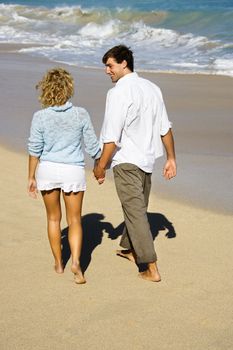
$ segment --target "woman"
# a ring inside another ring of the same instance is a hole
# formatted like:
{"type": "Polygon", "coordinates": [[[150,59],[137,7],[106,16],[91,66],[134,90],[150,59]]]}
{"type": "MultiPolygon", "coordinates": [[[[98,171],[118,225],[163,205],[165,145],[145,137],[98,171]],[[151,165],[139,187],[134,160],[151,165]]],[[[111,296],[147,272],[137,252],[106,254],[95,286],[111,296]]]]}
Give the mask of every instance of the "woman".
{"type": "Polygon", "coordinates": [[[59,274],[64,273],[64,268],[62,260],[61,241],[61,229],[60,225],[62,216],[60,199],[61,193],[65,204],[67,223],[69,227],[68,232],[68,236],[72,259],[71,270],[74,274],[75,282],[79,284],[86,282],[80,266],[80,258],[82,243],[82,237],[81,214],[83,197],[86,186],[84,166],[84,155],[82,149],[82,141],[84,141],[86,151],[96,160],[100,157],[100,147],[95,134],[88,112],[83,108],[73,106],[70,100],[74,92],[74,82],[72,76],[65,70],[61,68],[55,68],[48,71],[36,87],[40,90],[40,99],[43,109],[36,112],[33,117],[28,145],[29,161],[28,192],[31,197],[36,198],[37,190],[41,191],[47,214],[47,221],[48,235],[51,248],[55,261],[55,271],[59,274]]]}

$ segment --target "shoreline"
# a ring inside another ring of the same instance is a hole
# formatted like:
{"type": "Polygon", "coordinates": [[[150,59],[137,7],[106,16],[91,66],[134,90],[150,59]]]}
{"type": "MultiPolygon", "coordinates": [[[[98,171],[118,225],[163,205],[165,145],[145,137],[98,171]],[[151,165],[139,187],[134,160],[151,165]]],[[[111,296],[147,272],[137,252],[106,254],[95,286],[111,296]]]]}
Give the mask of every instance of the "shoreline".
{"type": "MultiPolygon", "coordinates": [[[[74,68],[79,69],[87,69],[101,71],[104,69],[102,67],[92,66],[80,66],[73,64],[69,64],[68,62],[58,61],[54,61],[50,58],[37,55],[35,55],[32,53],[22,52],[18,51],[25,48],[36,47],[42,46],[38,44],[6,43],[0,43],[0,53],[7,53],[11,54],[12,53],[21,55],[28,56],[34,59],[49,61],[55,65],[63,65],[74,68]]],[[[206,72],[201,72],[199,71],[195,72],[187,71],[165,70],[154,70],[138,68],[136,71],[143,74],[167,75],[194,76],[208,76],[212,77],[213,76],[233,79],[233,74],[227,74],[212,72],[214,73],[206,72]]],[[[42,45],[50,47],[50,45],[46,44],[42,45]]]]}

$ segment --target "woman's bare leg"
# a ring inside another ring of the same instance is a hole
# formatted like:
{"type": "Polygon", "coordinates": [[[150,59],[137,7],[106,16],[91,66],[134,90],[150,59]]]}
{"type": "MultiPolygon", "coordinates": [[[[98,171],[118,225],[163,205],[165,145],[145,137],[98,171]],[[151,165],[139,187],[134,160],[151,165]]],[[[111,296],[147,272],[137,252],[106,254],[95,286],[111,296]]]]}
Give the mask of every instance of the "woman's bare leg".
{"type": "Polygon", "coordinates": [[[75,193],[72,192],[68,193],[63,192],[63,196],[65,204],[66,210],[67,221],[69,228],[68,232],[68,236],[72,258],[71,269],[75,276],[75,282],[79,284],[86,282],[80,267],[80,258],[82,246],[82,234],[83,236],[81,221],[81,216],[82,204],[84,192],[81,192],[75,193]]]}
{"type": "Polygon", "coordinates": [[[60,274],[64,272],[62,260],[61,243],[61,230],[60,226],[61,218],[60,191],[60,189],[55,189],[50,191],[41,191],[42,195],[46,209],[47,217],[47,224],[48,236],[51,248],[55,261],[55,271],[60,274]]]}

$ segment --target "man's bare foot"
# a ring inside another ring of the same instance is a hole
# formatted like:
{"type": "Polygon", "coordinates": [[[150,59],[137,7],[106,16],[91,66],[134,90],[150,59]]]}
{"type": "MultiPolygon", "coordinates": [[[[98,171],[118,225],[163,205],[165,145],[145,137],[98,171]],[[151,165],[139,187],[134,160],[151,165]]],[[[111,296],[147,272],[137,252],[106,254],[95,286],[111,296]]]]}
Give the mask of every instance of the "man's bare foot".
{"type": "Polygon", "coordinates": [[[135,259],[133,254],[131,250],[116,250],[116,255],[120,256],[121,257],[125,258],[135,263],[135,259]]]}
{"type": "Polygon", "coordinates": [[[159,282],[161,281],[161,277],[159,273],[152,273],[148,270],[142,272],[139,274],[139,278],[140,277],[146,280],[154,282],[159,282]]]}
{"type": "Polygon", "coordinates": [[[161,277],[158,270],[156,263],[149,263],[148,265],[148,269],[140,273],[139,276],[140,277],[146,280],[154,282],[159,282],[161,281],[161,277]]]}
{"type": "Polygon", "coordinates": [[[86,281],[83,275],[75,274],[74,275],[74,280],[76,284],[85,284],[86,282],[86,281]]]}
{"type": "Polygon", "coordinates": [[[73,262],[71,266],[71,270],[74,274],[74,279],[75,283],[79,284],[83,284],[87,282],[86,281],[81,270],[79,263],[73,262]]]}
{"type": "Polygon", "coordinates": [[[59,274],[60,274],[64,273],[64,269],[62,264],[55,263],[54,268],[55,272],[59,274]]]}

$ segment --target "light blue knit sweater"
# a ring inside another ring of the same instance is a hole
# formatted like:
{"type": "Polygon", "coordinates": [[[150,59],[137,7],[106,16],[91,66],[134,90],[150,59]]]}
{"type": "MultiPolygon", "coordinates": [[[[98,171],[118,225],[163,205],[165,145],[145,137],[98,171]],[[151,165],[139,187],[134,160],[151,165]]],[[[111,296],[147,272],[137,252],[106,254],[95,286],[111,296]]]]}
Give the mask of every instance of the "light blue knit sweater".
{"type": "Polygon", "coordinates": [[[28,142],[28,151],[30,155],[40,158],[41,161],[47,161],[84,166],[84,155],[82,149],[82,142],[84,140],[85,150],[92,158],[96,159],[100,157],[101,152],[99,142],[98,143],[88,112],[83,108],[73,106],[71,102],[67,101],[65,105],[59,106],[49,107],[38,111],[34,114],[31,125],[30,136],[28,142]]]}

